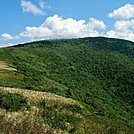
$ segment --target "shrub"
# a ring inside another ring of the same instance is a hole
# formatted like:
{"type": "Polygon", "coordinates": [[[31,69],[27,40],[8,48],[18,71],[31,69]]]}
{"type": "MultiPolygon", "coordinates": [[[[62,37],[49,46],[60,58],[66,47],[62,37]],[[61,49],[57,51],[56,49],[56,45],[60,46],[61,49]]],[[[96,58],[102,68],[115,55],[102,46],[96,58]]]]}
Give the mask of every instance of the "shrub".
{"type": "Polygon", "coordinates": [[[24,98],[24,97],[17,94],[13,94],[9,93],[8,94],[4,93],[0,93],[0,108],[6,109],[8,111],[17,111],[23,108],[29,108],[29,106],[26,98],[24,98]]]}
{"type": "Polygon", "coordinates": [[[48,104],[43,101],[42,102],[41,100],[40,105],[43,109],[42,116],[45,124],[47,124],[53,128],[61,129],[63,130],[67,130],[69,129],[67,125],[68,124],[69,124],[74,127],[75,127],[79,124],[80,118],[79,118],[75,116],[73,115],[75,114],[71,114],[67,112],[68,110],[72,111],[74,108],[75,112],[79,112],[81,109],[76,106],[72,107],[74,106],[69,105],[65,106],[67,105],[61,105],[58,107],[57,105],[56,110],[54,107],[46,105],[48,104]]]}

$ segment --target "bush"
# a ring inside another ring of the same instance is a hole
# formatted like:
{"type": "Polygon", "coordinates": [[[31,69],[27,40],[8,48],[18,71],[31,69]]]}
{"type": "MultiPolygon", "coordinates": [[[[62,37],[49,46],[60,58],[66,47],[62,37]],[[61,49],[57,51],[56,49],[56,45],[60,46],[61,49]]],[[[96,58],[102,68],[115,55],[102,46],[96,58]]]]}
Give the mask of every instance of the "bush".
{"type": "Polygon", "coordinates": [[[17,111],[23,108],[29,108],[29,106],[27,102],[27,99],[22,96],[18,95],[19,94],[15,94],[7,93],[9,94],[4,93],[0,93],[0,108],[6,109],[8,111],[17,111]]]}
{"type": "Polygon", "coordinates": [[[77,117],[72,114],[68,113],[67,110],[68,110],[72,111],[74,108],[75,112],[78,112],[82,109],[80,109],[76,106],[74,104],[74,107],[70,105],[66,105],[68,106],[64,105],[56,106],[56,110],[54,107],[50,106],[48,106],[43,100],[42,102],[41,100],[40,105],[43,109],[42,116],[45,124],[47,124],[53,128],[55,128],[59,129],[59,128],[63,130],[67,130],[69,129],[67,125],[68,124],[69,124],[74,127],[75,127],[79,124],[80,118],[77,117]]]}

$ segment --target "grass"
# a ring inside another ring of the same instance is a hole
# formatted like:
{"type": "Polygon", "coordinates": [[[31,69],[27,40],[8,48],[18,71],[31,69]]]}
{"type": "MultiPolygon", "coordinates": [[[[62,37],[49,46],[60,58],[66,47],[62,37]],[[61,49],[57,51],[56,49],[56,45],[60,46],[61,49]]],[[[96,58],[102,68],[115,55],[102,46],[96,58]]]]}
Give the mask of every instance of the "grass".
{"type": "Polygon", "coordinates": [[[92,109],[88,106],[72,99],[56,95],[50,93],[35,91],[20,89],[11,88],[5,87],[7,88],[0,87],[0,93],[13,96],[21,96],[22,98],[26,98],[27,102],[27,103],[30,107],[31,108],[26,108],[20,109],[16,111],[7,110],[4,108],[0,109],[0,120],[3,122],[0,122],[1,129],[0,130],[1,133],[12,133],[10,134],[19,133],[24,133],[24,132],[28,134],[33,133],[41,133],[45,134],[50,133],[63,134],[67,133],[82,134],[87,134],[91,133],[98,134],[104,133],[108,134],[119,134],[127,133],[131,134],[133,133],[132,129],[125,126],[125,124],[121,126],[120,121],[113,124],[113,120],[108,120],[105,116],[101,116],[94,113],[92,109]]]}
{"type": "Polygon", "coordinates": [[[2,61],[0,61],[0,70],[9,70],[16,71],[16,69],[9,66],[6,62],[2,61]]]}

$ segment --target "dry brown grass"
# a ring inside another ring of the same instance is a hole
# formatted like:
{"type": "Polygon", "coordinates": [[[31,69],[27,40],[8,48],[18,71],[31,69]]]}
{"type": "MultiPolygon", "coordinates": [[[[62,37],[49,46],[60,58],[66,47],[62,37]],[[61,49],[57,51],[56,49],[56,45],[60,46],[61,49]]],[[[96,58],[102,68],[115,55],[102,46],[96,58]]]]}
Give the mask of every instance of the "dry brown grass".
{"type": "Polygon", "coordinates": [[[28,102],[30,105],[32,107],[28,110],[21,110],[17,112],[10,112],[3,109],[0,109],[0,116],[2,116],[4,117],[1,123],[0,122],[0,127],[2,127],[5,129],[0,129],[0,133],[3,132],[6,134],[7,133],[13,134],[14,132],[17,133],[21,134],[25,133],[28,134],[32,133],[36,134],[49,134],[47,133],[54,134],[65,134],[66,132],[59,129],[56,129],[52,128],[46,124],[45,124],[41,121],[41,117],[40,113],[41,111],[36,105],[37,102],[41,100],[45,100],[45,101],[50,103],[51,105],[51,102],[57,103],[61,102],[63,105],[63,103],[67,104],[70,103],[74,103],[76,102],[71,99],[67,99],[63,97],[51,94],[52,93],[46,93],[35,91],[20,89],[4,87],[0,87],[0,92],[16,94],[19,94],[27,98],[28,98],[28,102]]]}
{"type": "Polygon", "coordinates": [[[4,116],[4,118],[0,123],[0,134],[10,134],[8,133],[13,134],[32,134],[30,133],[37,134],[49,134],[47,133],[54,134],[66,134],[66,132],[64,132],[61,130],[51,128],[49,125],[45,124],[39,122],[39,120],[37,120],[37,113],[35,112],[38,112],[38,108],[36,107],[32,107],[30,111],[26,111],[12,112],[8,112],[2,109],[0,109],[0,115],[3,116],[4,116]],[[2,128],[3,126],[3,130],[2,128]],[[1,132],[5,132],[3,133],[1,132]]]}
{"type": "MultiPolygon", "coordinates": [[[[71,130],[74,128],[74,124],[68,123],[70,122],[65,122],[65,124],[67,128],[67,130],[61,130],[61,128],[55,128],[50,125],[44,123],[42,116],[43,108],[38,106],[38,102],[41,102],[42,100],[46,103],[47,107],[53,107],[56,113],[72,115],[73,114],[80,119],[77,125],[76,124],[75,132],[76,134],[87,133],[101,134],[106,133],[110,131],[107,127],[108,126],[112,129],[113,129],[112,124],[104,125],[106,124],[95,122],[92,118],[97,116],[92,117],[92,113],[88,112],[88,117],[75,113],[75,114],[70,111],[54,107],[55,104],[59,107],[66,106],[66,104],[76,104],[82,107],[83,107],[82,104],[74,100],[49,93],[42,92],[29,90],[13,88],[5,87],[0,87],[0,92],[5,93],[19,94],[22,96],[26,97],[30,106],[30,109],[26,109],[20,110],[17,112],[10,112],[3,109],[0,109],[0,134],[27,134],[66,134],[71,130]]],[[[130,130],[119,130],[118,134],[127,134],[127,132],[132,133],[132,131],[130,130]]],[[[103,117],[102,119],[102,123],[104,121],[103,117]]]]}
{"type": "Polygon", "coordinates": [[[60,103],[59,102],[66,104],[78,103],[76,101],[69,98],[67,98],[53,94],[44,92],[29,90],[20,89],[16,88],[2,87],[0,87],[0,91],[5,92],[16,94],[19,94],[24,96],[27,97],[30,103],[33,103],[40,100],[52,101],[60,103]]]}
{"type": "Polygon", "coordinates": [[[9,66],[6,62],[2,61],[0,61],[0,70],[10,70],[15,71],[16,69],[9,66]]]}

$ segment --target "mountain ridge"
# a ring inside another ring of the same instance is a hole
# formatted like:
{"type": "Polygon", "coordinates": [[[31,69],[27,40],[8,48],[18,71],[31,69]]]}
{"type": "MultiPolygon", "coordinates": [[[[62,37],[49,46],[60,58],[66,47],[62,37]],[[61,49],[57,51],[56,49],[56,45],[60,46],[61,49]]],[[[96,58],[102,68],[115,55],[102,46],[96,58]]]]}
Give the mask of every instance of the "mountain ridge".
{"type": "MultiPolygon", "coordinates": [[[[0,86],[6,86],[10,87],[19,88],[44,92],[48,92],[62,96],[67,98],[71,98],[83,104],[89,112],[93,113],[93,118],[98,118],[92,122],[97,121],[106,126],[106,124],[101,122],[101,119],[106,121],[111,129],[107,131],[106,127],[104,130],[99,129],[101,134],[101,131],[108,133],[110,131],[113,133],[119,133],[123,132],[123,127],[126,127],[126,134],[128,129],[129,133],[133,132],[131,128],[132,128],[133,124],[133,108],[134,98],[133,100],[134,92],[134,81],[133,77],[134,71],[134,43],[130,41],[98,37],[87,37],[89,38],[69,39],[47,40],[43,41],[33,42],[5,48],[0,48],[0,61],[5,62],[11,66],[15,70],[6,70],[0,69],[0,86]],[[116,126],[111,127],[110,123],[111,121],[122,128],[119,130],[116,126]],[[117,120],[121,123],[116,124],[117,120]]],[[[69,130],[79,133],[76,128],[75,130],[69,130]]],[[[63,129],[62,124],[59,128],[63,129]]]]}

